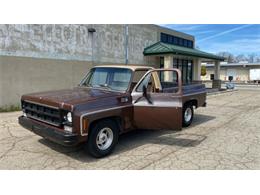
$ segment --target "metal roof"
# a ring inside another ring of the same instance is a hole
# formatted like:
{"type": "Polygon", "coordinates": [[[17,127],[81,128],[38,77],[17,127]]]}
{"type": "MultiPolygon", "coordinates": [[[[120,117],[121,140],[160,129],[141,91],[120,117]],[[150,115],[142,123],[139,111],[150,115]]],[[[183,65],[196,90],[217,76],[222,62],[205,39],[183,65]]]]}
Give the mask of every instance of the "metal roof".
{"type": "Polygon", "coordinates": [[[164,43],[160,42],[158,42],[154,44],[145,48],[143,52],[144,55],[146,56],[151,55],[168,54],[185,55],[190,56],[203,58],[217,60],[222,61],[226,58],[219,56],[215,55],[210,53],[204,52],[200,50],[192,48],[188,48],[180,46],[169,44],[164,43]]]}
{"type": "Polygon", "coordinates": [[[98,65],[94,66],[95,69],[95,67],[99,68],[97,67],[104,68],[125,68],[130,69],[134,71],[138,69],[152,69],[154,68],[149,66],[135,65],[131,65],[121,64],[118,64],[114,65],[98,65]]]}

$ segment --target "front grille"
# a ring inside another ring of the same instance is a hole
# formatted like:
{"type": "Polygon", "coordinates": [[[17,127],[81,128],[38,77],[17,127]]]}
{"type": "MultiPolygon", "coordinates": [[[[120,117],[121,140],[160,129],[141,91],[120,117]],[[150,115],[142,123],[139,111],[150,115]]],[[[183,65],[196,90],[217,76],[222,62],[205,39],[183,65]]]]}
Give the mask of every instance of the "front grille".
{"type": "Polygon", "coordinates": [[[40,104],[24,101],[23,100],[22,105],[23,111],[25,112],[28,118],[32,118],[55,126],[61,126],[62,124],[62,118],[60,110],[58,109],[42,105],[38,105],[40,104]]]}

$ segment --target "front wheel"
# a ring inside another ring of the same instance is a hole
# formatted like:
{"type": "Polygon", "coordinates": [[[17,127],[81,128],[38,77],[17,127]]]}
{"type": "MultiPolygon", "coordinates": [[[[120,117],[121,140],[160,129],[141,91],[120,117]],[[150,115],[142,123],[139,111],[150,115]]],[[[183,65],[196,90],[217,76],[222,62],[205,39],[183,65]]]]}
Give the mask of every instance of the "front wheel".
{"type": "Polygon", "coordinates": [[[93,125],[88,138],[87,144],[85,148],[91,155],[97,158],[103,157],[110,154],[113,150],[118,141],[119,133],[118,127],[117,126],[115,122],[111,120],[103,120],[93,125]]]}
{"type": "Polygon", "coordinates": [[[194,111],[193,106],[192,104],[186,104],[185,106],[184,104],[183,111],[183,120],[182,125],[183,127],[187,127],[190,126],[191,122],[192,123],[194,111]]]}

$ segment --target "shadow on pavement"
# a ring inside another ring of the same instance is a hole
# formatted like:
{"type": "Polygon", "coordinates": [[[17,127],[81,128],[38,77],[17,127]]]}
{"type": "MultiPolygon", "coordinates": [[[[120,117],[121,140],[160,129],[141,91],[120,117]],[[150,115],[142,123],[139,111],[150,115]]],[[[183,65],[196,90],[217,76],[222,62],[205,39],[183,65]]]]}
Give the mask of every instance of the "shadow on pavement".
{"type": "Polygon", "coordinates": [[[207,115],[197,114],[195,113],[192,124],[191,123],[191,127],[194,127],[201,124],[205,123],[212,120],[216,118],[215,116],[211,116],[207,115]]]}
{"type": "MultiPolygon", "coordinates": [[[[183,131],[163,130],[137,130],[126,133],[120,136],[118,145],[116,146],[115,150],[111,156],[120,154],[121,153],[132,150],[139,147],[147,144],[164,145],[171,147],[195,147],[205,140],[207,138],[205,135],[195,134],[189,133],[189,127],[182,130],[183,131]]],[[[83,150],[83,145],[75,147],[65,147],[57,144],[45,139],[40,139],[39,142],[58,152],[62,153],[70,157],[83,162],[95,162],[99,160],[92,157],[83,150]]],[[[194,122],[191,127],[195,126],[214,119],[215,117],[203,115],[198,115],[198,114],[194,116],[194,122]]]]}

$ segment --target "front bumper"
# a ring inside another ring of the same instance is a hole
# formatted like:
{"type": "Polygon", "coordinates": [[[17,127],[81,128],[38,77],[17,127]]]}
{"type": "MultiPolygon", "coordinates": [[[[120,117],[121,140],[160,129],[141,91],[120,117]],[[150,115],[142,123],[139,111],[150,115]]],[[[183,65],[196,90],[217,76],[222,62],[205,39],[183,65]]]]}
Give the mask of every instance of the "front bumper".
{"type": "Polygon", "coordinates": [[[77,134],[73,134],[68,132],[62,132],[58,130],[53,127],[41,124],[41,123],[23,116],[20,116],[18,119],[20,125],[29,130],[40,136],[48,139],[56,143],[66,146],[73,146],[78,144],[79,142],[79,138],[77,134]]]}

